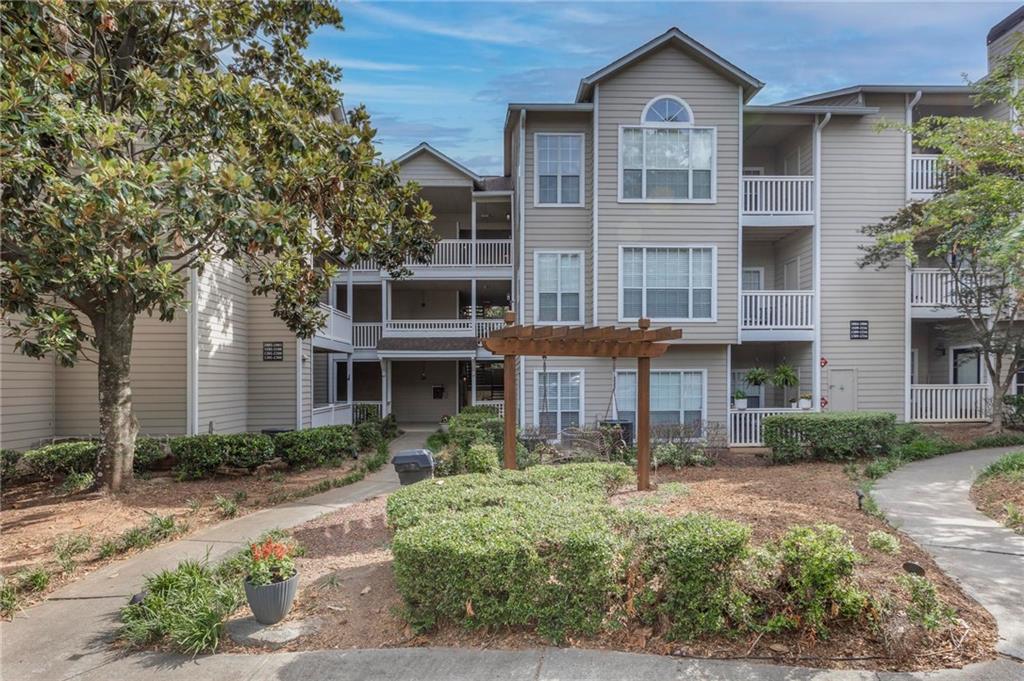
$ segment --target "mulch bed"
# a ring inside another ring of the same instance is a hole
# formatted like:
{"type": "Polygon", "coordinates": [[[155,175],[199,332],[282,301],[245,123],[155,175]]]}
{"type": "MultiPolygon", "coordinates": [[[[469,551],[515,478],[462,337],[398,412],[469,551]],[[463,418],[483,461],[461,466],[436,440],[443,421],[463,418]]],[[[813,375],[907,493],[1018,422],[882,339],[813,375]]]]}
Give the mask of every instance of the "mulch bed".
{"type": "MultiPolygon", "coordinates": [[[[1024,514],[1024,478],[1008,476],[993,476],[972,486],[970,497],[978,509],[984,514],[1003,525],[1008,525],[1008,514],[1006,508],[1008,503],[1015,505],[1024,514]]],[[[1010,528],[1019,533],[1024,535],[1024,526],[1010,528]]]]}
{"type": "MultiPolygon", "coordinates": [[[[941,634],[901,638],[895,631],[878,632],[865,625],[834,628],[829,640],[817,640],[797,634],[720,636],[683,644],[666,641],[648,627],[568,640],[567,646],[699,657],[740,658],[836,669],[918,670],[960,666],[993,657],[997,633],[992,615],[958,589],[953,580],[941,572],[925,551],[878,519],[857,510],[855,487],[839,465],[811,464],[771,467],[749,454],[727,454],[716,467],[657,472],[655,479],[662,490],[643,493],[624,491],[614,496],[611,503],[626,505],[638,504],[669,516],[702,510],[752,525],[755,545],[776,538],[792,525],[832,522],[846,529],[865,561],[858,571],[862,586],[876,597],[886,593],[897,602],[906,598],[893,580],[907,560],[923,566],[944,601],[955,608],[962,623],[941,634]],[[902,548],[892,557],[867,547],[867,534],[874,529],[898,534],[902,548]]],[[[415,635],[402,618],[402,602],[393,580],[384,498],[376,498],[324,516],[299,527],[293,534],[307,551],[297,562],[303,586],[289,619],[319,618],[319,629],[285,646],[291,650],[412,646],[452,646],[509,649],[544,646],[550,643],[528,631],[471,631],[457,625],[443,626],[427,635],[415,635]]],[[[229,642],[226,649],[240,651],[250,650],[229,642]]]]}

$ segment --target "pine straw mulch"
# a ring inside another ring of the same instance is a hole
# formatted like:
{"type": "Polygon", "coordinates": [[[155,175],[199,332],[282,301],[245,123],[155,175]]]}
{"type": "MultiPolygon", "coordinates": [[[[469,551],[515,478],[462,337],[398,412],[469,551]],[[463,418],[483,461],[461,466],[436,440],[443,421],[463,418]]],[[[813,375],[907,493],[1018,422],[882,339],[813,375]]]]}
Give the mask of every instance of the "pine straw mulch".
{"type": "Polygon", "coordinates": [[[1018,513],[1024,514],[1024,477],[1009,475],[996,475],[976,483],[971,488],[970,497],[979,511],[996,521],[1020,534],[1024,534],[1024,524],[1012,525],[1009,516],[1008,507],[1011,503],[1017,509],[1018,513]]]}
{"type": "MultiPolygon", "coordinates": [[[[855,487],[839,465],[811,464],[771,467],[749,454],[727,454],[716,467],[657,473],[661,491],[647,492],[624,491],[612,497],[613,504],[637,504],[670,515],[706,511],[752,525],[755,545],[778,537],[792,525],[832,522],[846,529],[865,561],[858,571],[861,586],[875,596],[889,594],[898,604],[906,599],[894,580],[905,560],[922,565],[944,601],[955,608],[960,622],[944,631],[927,637],[911,626],[901,638],[899,617],[888,625],[884,634],[864,624],[834,627],[829,640],[816,640],[799,634],[719,636],[682,644],[665,641],[656,630],[642,628],[568,640],[568,646],[697,657],[739,658],[835,669],[915,670],[956,667],[993,657],[997,631],[992,615],[958,589],[954,581],[941,572],[925,551],[878,519],[857,510],[855,487]],[[867,547],[867,534],[874,529],[898,534],[902,549],[893,557],[867,547]]],[[[394,583],[389,548],[390,534],[385,523],[385,499],[380,497],[328,514],[297,528],[293,535],[307,550],[297,562],[303,584],[289,620],[318,619],[317,630],[285,646],[289,650],[415,646],[451,646],[506,649],[546,646],[549,642],[528,631],[471,631],[454,624],[425,635],[415,635],[401,617],[402,602],[394,583]]],[[[258,652],[229,642],[228,650],[258,652]]],[[[249,615],[244,608],[236,617],[249,615]]]]}

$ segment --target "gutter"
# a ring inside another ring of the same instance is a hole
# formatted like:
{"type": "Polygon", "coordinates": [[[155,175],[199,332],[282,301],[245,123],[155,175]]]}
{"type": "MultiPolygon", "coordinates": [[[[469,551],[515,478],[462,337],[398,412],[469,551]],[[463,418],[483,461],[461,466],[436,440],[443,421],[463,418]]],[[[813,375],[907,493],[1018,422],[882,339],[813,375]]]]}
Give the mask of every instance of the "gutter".
{"type": "Polygon", "coordinates": [[[813,377],[812,394],[812,410],[821,412],[821,301],[823,293],[821,283],[821,188],[822,182],[821,133],[831,120],[833,114],[829,112],[819,121],[814,124],[814,207],[813,256],[815,291],[813,307],[814,321],[814,353],[819,359],[812,358],[812,373],[813,377]]]}
{"type": "Polygon", "coordinates": [[[188,312],[187,323],[187,371],[186,386],[187,396],[186,433],[190,435],[198,434],[198,424],[199,402],[198,393],[199,385],[199,374],[198,370],[199,358],[198,325],[198,275],[195,269],[190,268],[189,275],[189,293],[191,300],[188,312]]]}
{"type": "Polygon", "coordinates": [[[592,322],[593,326],[598,326],[598,295],[599,231],[599,183],[598,179],[599,167],[599,85],[594,85],[594,102],[592,128],[593,161],[591,201],[592,207],[592,280],[591,287],[592,309],[592,322]]]}
{"type": "MultiPolygon", "coordinates": [[[[526,137],[525,133],[526,109],[522,107],[519,118],[519,134],[518,177],[517,188],[520,220],[519,227],[520,236],[519,243],[519,298],[516,304],[519,309],[518,314],[518,323],[524,324],[523,316],[525,309],[525,229],[526,225],[525,214],[525,169],[526,137]]],[[[517,392],[518,419],[520,428],[525,428],[525,380],[526,376],[525,359],[520,358],[520,379],[518,383],[517,392]]]]}
{"type": "MultiPolygon", "coordinates": [[[[910,262],[905,262],[904,290],[905,294],[904,327],[904,349],[905,353],[904,362],[904,422],[910,422],[911,414],[911,381],[913,369],[912,362],[912,334],[911,293],[912,280],[910,262]]],[[[913,142],[912,134],[908,131],[905,135],[905,191],[907,203],[911,200],[911,166],[913,142]]],[[[905,96],[906,107],[905,112],[905,122],[908,127],[913,123],[913,109],[921,99],[924,91],[918,90],[911,99],[905,96]]]]}

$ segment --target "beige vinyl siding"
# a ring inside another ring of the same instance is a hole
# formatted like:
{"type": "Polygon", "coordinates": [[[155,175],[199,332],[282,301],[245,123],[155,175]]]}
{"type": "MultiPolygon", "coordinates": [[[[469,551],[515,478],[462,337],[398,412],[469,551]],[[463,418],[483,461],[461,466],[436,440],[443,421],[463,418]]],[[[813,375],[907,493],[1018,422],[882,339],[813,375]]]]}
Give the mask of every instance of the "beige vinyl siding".
{"type": "Polygon", "coordinates": [[[582,256],[583,278],[583,294],[581,298],[582,322],[589,323],[591,306],[592,258],[590,249],[592,240],[591,191],[591,174],[593,167],[591,132],[591,115],[587,113],[546,113],[528,112],[526,121],[525,168],[525,186],[519,189],[524,192],[526,217],[525,256],[522,265],[525,269],[525,297],[523,304],[525,323],[536,323],[534,306],[535,300],[534,261],[536,251],[580,251],[582,256]],[[584,169],[580,187],[585,199],[583,207],[535,207],[535,135],[539,132],[584,133],[584,169]]]}
{"type": "Polygon", "coordinates": [[[619,295],[619,248],[623,245],[662,244],[709,244],[717,247],[717,273],[716,322],[683,322],[685,344],[729,343],[737,340],[738,230],[739,93],[738,86],[670,46],[656,52],[599,84],[599,247],[598,315],[600,324],[615,324],[618,319],[619,295]],[[638,125],[645,104],[659,95],[674,95],[686,101],[692,110],[697,126],[714,126],[717,130],[716,163],[716,203],[622,203],[618,201],[619,163],[619,130],[621,125],[638,125]]]}
{"type": "MultiPolygon", "coordinates": [[[[187,424],[187,314],[180,310],[172,322],[168,322],[143,314],[136,319],[130,374],[134,409],[141,435],[170,435],[185,434],[187,424]]],[[[99,431],[97,367],[93,362],[80,361],[72,368],[56,366],[55,435],[61,437],[96,435],[99,431]]]]}
{"type": "Polygon", "coordinates": [[[776,242],[775,247],[774,278],[774,288],[781,290],[785,289],[785,264],[795,258],[799,258],[799,273],[798,278],[799,290],[813,290],[813,237],[810,229],[801,229],[776,242]]]}
{"type": "MultiPolygon", "coordinates": [[[[652,370],[678,369],[697,370],[707,370],[706,412],[710,421],[724,424],[726,419],[726,399],[727,391],[726,358],[727,346],[674,345],[663,357],[652,359],[652,370]]],[[[605,358],[559,358],[548,358],[546,369],[550,372],[561,370],[582,370],[584,387],[583,425],[592,426],[602,419],[611,418],[612,381],[613,367],[612,360],[605,358]]],[[[526,358],[525,406],[527,426],[537,426],[536,411],[541,399],[535,392],[535,372],[542,371],[543,363],[540,358],[526,358]]],[[[636,370],[636,359],[621,359],[616,362],[615,370],[621,371],[636,370]]]]}
{"type": "Polygon", "coordinates": [[[857,406],[864,410],[886,410],[902,415],[904,408],[905,354],[905,284],[903,267],[892,267],[882,270],[858,267],[859,246],[871,242],[861,231],[864,225],[875,223],[905,204],[905,135],[891,128],[880,132],[875,126],[883,119],[903,121],[904,103],[903,95],[879,95],[868,98],[867,105],[881,108],[880,114],[862,117],[834,117],[822,133],[821,236],[821,353],[830,362],[822,373],[822,395],[829,397],[829,372],[839,369],[857,369],[857,406]],[[849,321],[868,320],[870,340],[849,341],[849,321]]]}
{"type": "Polygon", "coordinates": [[[212,423],[213,432],[224,433],[245,432],[247,428],[248,362],[249,350],[246,321],[250,296],[239,266],[226,260],[211,264],[197,281],[198,347],[198,416],[197,427],[200,432],[209,432],[212,423]]]}
{"type": "MultiPolygon", "coordinates": [[[[918,367],[917,384],[952,384],[951,360],[953,348],[977,345],[971,324],[966,320],[944,320],[942,321],[914,321],[912,327],[912,347],[918,352],[918,367]]],[[[981,369],[981,383],[988,383],[988,374],[983,362],[981,369]]],[[[1001,379],[1005,379],[1010,369],[1008,356],[1005,360],[1001,379]]]]}
{"type": "Polygon", "coordinates": [[[294,429],[296,425],[296,361],[297,345],[296,338],[279,319],[273,315],[271,298],[263,296],[249,296],[247,330],[249,353],[247,392],[248,398],[248,430],[256,432],[266,428],[294,429]],[[263,342],[282,341],[284,356],[283,361],[262,361],[263,342]]]}
{"type": "Polygon", "coordinates": [[[454,415],[457,411],[457,404],[459,385],[456,361],[391,361],[392,411],[401,423],[438,423],[443,415],[454,415]],[[443,399],[433,399],[432,386],[443,386],[445,390],[443,399]]]}
{"type": "Polygon", "coordinates": [[[31,358],[14,349],[15,339],[0,335],[0,448],[25,449],[30,448],[54,436],[55,360],[51,357],[40,360],[31,358]]]}
{"type": "Polygon", "coordinates": [[[414,181],[423,186],[472,186],[472,179],[430,153],[422,151],[402,163],[400,167],[400,175],[402,182],[414,181]]]}

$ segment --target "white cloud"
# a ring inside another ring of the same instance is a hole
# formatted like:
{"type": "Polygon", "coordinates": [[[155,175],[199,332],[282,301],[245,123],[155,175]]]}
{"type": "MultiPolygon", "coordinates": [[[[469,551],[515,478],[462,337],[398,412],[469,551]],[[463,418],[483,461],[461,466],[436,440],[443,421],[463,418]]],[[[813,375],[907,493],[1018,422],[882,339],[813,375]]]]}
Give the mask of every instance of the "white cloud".
{"type": "Polygon", "coordinates": [[[400,72],[419,71],[421,66],[413,64],[397,63],[342,57],[329,59],[331,63],[344,69],[355,70],[389,72],[400,72]]]}

